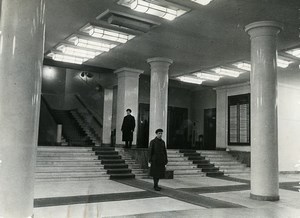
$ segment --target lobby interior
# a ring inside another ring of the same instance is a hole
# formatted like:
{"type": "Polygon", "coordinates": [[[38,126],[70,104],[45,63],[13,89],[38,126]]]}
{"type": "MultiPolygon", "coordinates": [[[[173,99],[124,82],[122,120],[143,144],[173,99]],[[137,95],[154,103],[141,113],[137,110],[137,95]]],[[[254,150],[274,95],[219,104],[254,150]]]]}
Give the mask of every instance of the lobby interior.
{"type": "Polygon", "coordinates": [[[300,2],[296,0],[281,1],[277,0],[104,0],[21,0],[1,0],[0,88],[0,218],[34,217],[39,218],[162,217],[300,217],[300,151],[298,141],[300,126],[300,2]],[[167,169],[171,176],[160,181],[161,191],[153,191],[153,181],[147,174],[147,152],[148,142],[155,137],[154,131],[159,128],[165,129],[163,138],[166,142],[170,163],[167,169]],[[123,149],[121,126],[126,108],[131,108],[136,121],[132,150],[123,149]],[[100,158],[106,152],[124,159],[128,169],[107,169],[110,163],[100,158]],[[81,127],[83,136],[72,139],[72,131],[66,132],[66,112],[81,127]],[[85,167],[81,162],[87,160],[91,154],[99,165],[96,171],[82,172],[83,178],[74,176],[85,167]],[[63,158],[68,162],[79,153],[83,153],[72,172],[54,165],[63,158]],[[210,157],[209,172],[199,162],[210,157]],[[228,168],[218,166],[221,157],[226,159],[228,168]],[[88,126],[82,127],[82,123],[85,118],[88,126]],[[92,137],[89,130],[93,130],[96,138],[92,137]],[[138,163],[141,168],[133,169],[138,163]],[[231,164],[241,164],[235,168],[231,164]],[[59,173],[67,173],[59,178],[59,173]]]}

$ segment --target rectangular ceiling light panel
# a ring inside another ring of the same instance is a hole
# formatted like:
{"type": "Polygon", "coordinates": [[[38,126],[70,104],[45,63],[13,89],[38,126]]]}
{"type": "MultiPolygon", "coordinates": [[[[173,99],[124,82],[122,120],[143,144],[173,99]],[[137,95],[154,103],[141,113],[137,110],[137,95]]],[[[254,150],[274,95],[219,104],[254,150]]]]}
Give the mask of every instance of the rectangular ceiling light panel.
{"type": "Polygon", "coordinates": [[[296,49],[292,49],[285,52],[287,53],[294,56],[298,58],[300,58],[300,48],[294,48],[296,49]]]}
{"type": "Polygon", "coordinates": [[[82,31],[87,33],[91,36],[97,38],[108,40],[115,42],[121,43],[125,43],[136,36],[119,31],[109,29],[102,27],[90,25],[83,29],[82,30],[82,31]]]}
{"type": "Polygon", "coordinates": [[[207,5],[213,0],[190,0],[192,1],[202,5],[207,5]]]}
{"type": "Polygon", "coordinates": [[[57,61],[66,62],[70,63],[81,64],[89,59],[87,58],[76,57],[64,54],[54,53],[56,52],[51,52],[51,53],[46,56],[52,57],[53,60],[57,61]]]}
{"type": "Polygon", "coordinates": [[[180,16],[187,12],[187,9],[173,3],[168,2],[163,0],[134,0],[121,0],[117,3],[119,4],[130,8],[133,10],[143,13],[145,13],[159,17],[169,20],[174,20],[175,18],[180,16]]]}
{"type": "Polygon", "coordinates": [[[277,59],[277,66],[281,68],[287,68],[289,65],[290,63],[291,65],[292,61],[284,59],[285,58],[279,57],[277,59]]]}
{"type": "Polygon", "coordinates": [[[218,67],[211,70],[215,71],[218,74],[226,76],[234,77],[238,77],[241,73],[244,73],[240,71],[235,69],[229,69],[221,67],[218,67]]]}
{"type": "Polygon", "coordinates": [[[199,85],[203,83],[201,82],[205,81],[196,77],[186,76],[181,76],[176,78],[183,82],[197,84],[199,85]]]}
{"type": "Polygon", "coordinates": [[[248,71],[251,71],[251,64],[250,64],[246,62],[236,62],[238,63],[234,63],[233,65],[240,69],[248,71]]]}
{"type": "Polygon", "coordinates": [[[100,41],[90,40],[78,37],[79,36],[74,36],[76,37],[72,37],[67,40],[76,46],[79,47],[86,48],[101,52],[108,52],[108,51],[116,46],[117,46],[117,44],[106,42],[108,41],[100,41]]]}
{"type": "Polygon", "coordinates": [[[89,51],[89,50],[79,48],[75,48],[71,46],[65,45],[59,45],[57,48],[57,50],[59,50],[63,52],[65,54],[72,56],[87,58],[92,59],[96,56],[102,53],[102,52],[89,51]]]}
{"type": "Polygon", "coordinates": [[[221,76],[209,74],[208,73],[204,73],[198,72],[200,73],[194,73],[194,75],[195,75],[199,78],[204,80],[208,80],[217,81],[221,78],[221,76]]]}

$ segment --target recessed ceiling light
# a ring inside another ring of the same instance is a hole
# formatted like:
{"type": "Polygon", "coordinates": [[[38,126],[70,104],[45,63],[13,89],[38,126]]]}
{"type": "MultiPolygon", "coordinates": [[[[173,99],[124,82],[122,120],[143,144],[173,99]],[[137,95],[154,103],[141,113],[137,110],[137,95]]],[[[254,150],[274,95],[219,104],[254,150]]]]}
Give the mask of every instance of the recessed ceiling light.
{"type": "Polygon", "coordinates": [[[286,53],[290,54],[298,58],[300,58],[300,48],[297,48],[293,49],[286,51],[286,53]]]}
{"type": "Polygon", "coordinates": [[[238,63],[234,63],[233,65],[240,69],[248,71],[251,71],[251,64],[250,64],[246,62],[236,62],[238,63]]]}
{"type": "Polygon", "coordinates": [[[214,75],[206,73],[198,72],[200,73],[194,73],[194,75],[195,75],[199,78],[205,80],[209,80],[218,81],[221,77],[222,76],[214,75]]]}
{"type": "Polygon", "coordinates": [[[79,36],[75,36],[70,38],[67,40],[75,45],[75,46],[85,48],[91,49],[97,51],[104,52],[108,52],[108,51],[118,45],[116,44],[105,41],[100,41],[90,40],[78,37],[79,36]]]}
{"type": "Polygon", "coordinates": [[[213,0],[190,0],[192,1],[202,5],[207,5],[213,0]]]}
{"type": "Polygon", "coordinates": [[[68,55],[75,56],[79,57],[92,59],[96,56],[102,53],[103,52],[99,52],[91,51],[85,49],[79,48],[75,48],[68,45],[59,45],[57,48],[57,50],[59,50],[63,52],[63,53],[68,55]]]}
{"type": "Polygon", "coordinates": [[[205,80],[201,79],[197,78],[198,77],[186,76],[181,76],[176,78],[183,82],[191,83],[196,84],[203,84],[201,83],[205,80]]]}
{"type": "Polygon", "coordinates": [[[188,9],[173,3],[168,2],[163,0],[151,0],[153,1],[147,0],[121,0],[117,3],[119,4],[130,8],[133,10],[143,13],[145,13],[163,18],[168,20],[172,20],[182,15],[188,11],[188,9]]]}
{"type": "Polygon", "coordinates": [[[57,52],[52,52],[47,55],[47,56],[52,58],[53,60],[58,61],[72,63],[78,64],[82,64],[84,62],[88,60],[88,58],[84,58],[72,56],[64,54],[56,53],[57,52]]]}
{"type": "Polygon", "coordinates": [[[119,31],[97,26],[89,25],[82,29],[82,31],[87,33],[91,36],[97,38],[108,40],[115,42],[121,43],[125,43],[129,40],[135,37],[135,35],[133,35],[119,31]]]}
{"type": "Polygon", "coordinates": [[[242,71],[235,69],[229,69],[221,67],[218,67],[211,70],[215,71],[217,74],[233,77],[237,77],[242,73],[243,73],[242,71]]]}
{"type": "Polygon", "coordinates": [[[285,58],[279,57],[277,59],[277,66],[283,68],[287,68],[289,65],[290,63],[291,65],[292,61],[284,59],[285,58]]]}

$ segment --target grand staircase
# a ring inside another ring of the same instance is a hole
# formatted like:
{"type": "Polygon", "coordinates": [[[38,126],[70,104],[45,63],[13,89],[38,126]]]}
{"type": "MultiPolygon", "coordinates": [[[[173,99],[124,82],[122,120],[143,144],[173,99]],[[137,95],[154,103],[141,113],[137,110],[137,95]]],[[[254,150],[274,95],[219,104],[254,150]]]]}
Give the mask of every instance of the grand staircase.
{"type": "Polygon", "coordinates": [[[38,146],[37,151],[37,163],[35,175],[36,182],[49,181],[68,181],[89,180],[108,179],[109,176],[98,158],[93,151],[91,147],[72,147],[50,146],[38,146]]]}

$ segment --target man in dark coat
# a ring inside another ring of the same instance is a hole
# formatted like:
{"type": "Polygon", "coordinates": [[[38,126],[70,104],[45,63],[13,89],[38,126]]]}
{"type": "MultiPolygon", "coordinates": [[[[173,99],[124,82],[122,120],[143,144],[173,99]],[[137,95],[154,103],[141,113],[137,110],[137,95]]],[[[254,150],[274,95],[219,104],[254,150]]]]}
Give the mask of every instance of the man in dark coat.
{"type": "Polygon", "coordinates": [[[127,115],[124,117],[121,129],[122,133],[122,141],[125,141],[125,148],[131,148],[133,139],[133,134],[135,127],[135,120],[134,116],[131,115],[131,109],[126,109],[127,115]]]}
{"type": "Polygon", "coordinates": [[[153,178],[154,184],[154,190],[159,191],[162,189],[158,186],[158,183],[160,178],[164,178],[166,169],[165,167],[168,162],[167,153],[165,143],[162,139],[163,130],[162,129],[158,129],[154,132],[156,133],[156,138],[151,141],[149,146],[148,151],[149,156],[148,159],[150,166],[150,174],[153,178]]]}

